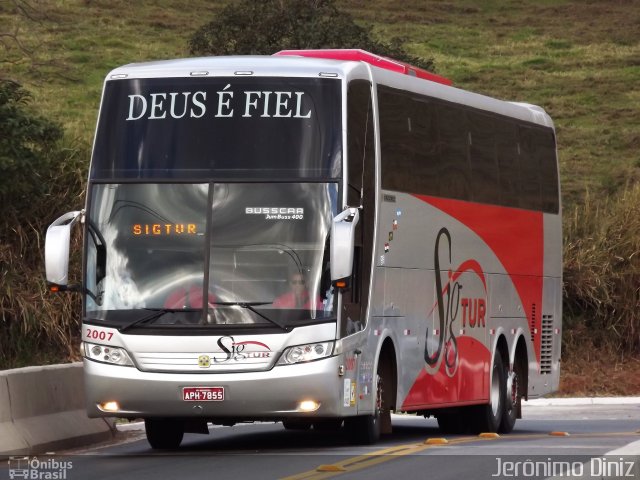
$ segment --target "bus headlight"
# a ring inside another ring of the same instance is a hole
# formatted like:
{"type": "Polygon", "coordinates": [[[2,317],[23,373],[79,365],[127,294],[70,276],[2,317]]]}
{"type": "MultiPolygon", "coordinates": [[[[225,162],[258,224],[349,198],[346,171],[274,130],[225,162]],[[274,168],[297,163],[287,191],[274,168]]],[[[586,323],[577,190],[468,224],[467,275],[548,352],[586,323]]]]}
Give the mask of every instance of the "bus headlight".
{"type": "Polygon", "coordinates": [[[86,358],[100,362],[124,366],[133,366],[133,363],[127,352],[122,348],[95,344],[83,342],[84,355],[86,358]]]}
{"type": "Polygon", "coordinates": [[[287,365],[312,361],[331,356],[333,352],[334,342],[330,341],[289,347],[283,353],[277,365],[287,365]]]}

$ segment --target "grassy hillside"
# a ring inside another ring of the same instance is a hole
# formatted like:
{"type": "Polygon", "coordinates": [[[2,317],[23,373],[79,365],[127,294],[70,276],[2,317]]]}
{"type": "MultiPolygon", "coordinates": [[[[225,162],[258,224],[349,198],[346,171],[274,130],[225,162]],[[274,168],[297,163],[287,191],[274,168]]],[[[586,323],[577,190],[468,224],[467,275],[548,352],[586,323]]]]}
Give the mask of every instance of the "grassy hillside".
{"type": "MultiPolygon", "coordinates": [[[[624,209],[615,201],[629,186],[640,183],[640,0],[593,1],[575,0],[404,0],[345,0],[337,3],[382,38],[401,37],[410,53],[434,59],[437,72],[452,79],[455,86],[500,98],[537,104],[545,108],[556,122],[567,232],[580,238],[568,238],[566,252],[570,278],[584,278],[589,246],[596,243],[606,249],[592,264],[583,292],[602,290],[601,271],[611,275],[622,270],[609,262],[617,256],[628,262],[621,278],[606,285],[625,284],[632,297],[639,277],[637,242],[625,240],[629,252],[621,256],[610,243],[609,225],[599,228],[603,221],[582,221],[594,209],[602,219],[607,217],[606,204],[640,219],[640,204],[624,209]],[[581,207],[589,197],[589,208],[581,207]]],[[[0,77],[18,81],[34,94],[33,110],[59,121],[65,127],[67,144],[75,148],[87,167],[104,76],[114,67],[128,63],[188,56],[188,38],[227,2],[199,0],[157,0],[153,2],[129,2],[122,0],[15,0],[0,3],[0,77]]],[[[565,345],[570,346],[569,364],[564,364],[571,391],[591,392],[612,391],[605,386],[583,383],[578,356],[588,329],[579,314],[566,322],[570,326],[565,345]]],[[[57,214],[82,205],[80,191],[65,203],[51,206],[50,222],[57,214]]],[[[614,319],[596,324],[616,338],[621,323],[614,319]]],[[[639,330],[638,319],[628,314],[624,320],[635,336],[639,330]]],[[[616,317],[619,310],[614,302],[600,313],[616,317]]],[[[634,300],[640,309],[640,298],[631,299],[626,312],[632,311],[634,300]]],[[[614,372],[601,378],[602,382],[620,377],[614,372]]],[[[627,388],[639,392],[640,385],[633,384],[627,388]]],[[[605,298],[619,298],[606,291],[605,298]]],[[[39,256],[33,265],[41,265],[39,256]]],[[[616,355],[615,344],[610,353],[616,355]]]]}
{"type": "MultiPolygon", "coordinates": [[[[456,86],[506,99],[529,102],[543,106],[555,120],[558,130],[564,196],[570,203],[581,197],[586,188],[611,193],[631,179],[640,179],[640,116],[636,114],[640,99],[640,0],[627,0],[586,2],[581,0],[494,1],[466,0],[453,2],[410,0],[399,3],[388,0],[350,0],[338,3],[360,20],[372,25],[381,37],[401,36],[411,53],[434,58],[439,72],[452,79],[456,86]]],[[[6,2],[0,5],[0,30],[11,35],[0,37],[4,45],[1,75],[16,79],[35,92],[38,108],[62,121],[70,136],[89,143],[93,133],[102,81],[109,69],[125,63],[188,55],[187,42],[192,32],[219,10],[221,2],[202,1],[161,0],[152,3],[103,0],[43,0],[20,9],[6,2]]]]}
{"type": "Polygon", "coordinates": [[[573,1],[551,0],[523,1],[468,1],[444,2],[404,1],[401,11],[391,2],[377,1],[374,9],[368,0],[350,1],[352,13],[362,12],[360,17],[375,24],[382,34],[404,36],[412,53],[433,56],[439,72],[453,79],[456,86],[501,98],[538,104],[545,108],[556,122],[565,200],[573,201],[580,197],[586,188],[611,192],[631,178],[640,179],[640,117],[637,113],[640,102],[640,1],[573,1]]]}

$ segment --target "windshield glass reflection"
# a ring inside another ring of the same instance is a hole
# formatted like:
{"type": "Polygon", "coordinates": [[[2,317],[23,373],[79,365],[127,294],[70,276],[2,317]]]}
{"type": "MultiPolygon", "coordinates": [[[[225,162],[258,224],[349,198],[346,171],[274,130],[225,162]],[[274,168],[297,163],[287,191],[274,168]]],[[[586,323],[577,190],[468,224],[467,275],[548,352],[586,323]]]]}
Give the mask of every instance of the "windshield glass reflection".
{"type": "MultiPolygon", "coordinates": [[[[261,308],[270,310],[268,315],[275,318],[312,317],[333,315],[333,296],[330,286],[328,240],[331,222],[336,210],[336,184],[313,184],[218,184],[214,186],[212,206],[213,212],[211,232],[210,291],[214,289],[221,302],[259,303],[261,308]]],[[[220,321],[239,321],[229,318],[224,318],[220,321]]]]}
{"type": "Polygon", "coordinates": [[[95,235],[88,235],[85,286],[91,294],[85,295],[85,314],[88,319],[111,321],[123,327],[146,317],[150,308],[167,312],[139,325],[143,328],[169,326],[264,325],[286,328],[288,324],[334,317],[334,298],[330,287],[328,240],[331,222],[336,210],[337,186],[332,183],[308,184],[104,184],[92,186],[88,220],[105,246],[96,245],[95,235]]]}

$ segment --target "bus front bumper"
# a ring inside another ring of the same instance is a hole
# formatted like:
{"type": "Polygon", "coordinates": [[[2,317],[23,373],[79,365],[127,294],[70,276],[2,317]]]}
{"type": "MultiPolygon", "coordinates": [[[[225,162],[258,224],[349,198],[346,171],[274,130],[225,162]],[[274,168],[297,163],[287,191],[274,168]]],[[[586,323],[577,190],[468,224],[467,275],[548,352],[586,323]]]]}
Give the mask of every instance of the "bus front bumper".
{"type": "Polygon", "coordinates": [[[209,419],[233,419],[237,421],[265,420],[289,418],[310,418],[343,416],[350,413],[344,411],[343,402],[342,380],[339,376],[339,357],[331,357],[321,360],[293,365],[277,366],[268,371],[233,373],[162,373],[141,371],[134,367],[117,366],[84,359],[86,405],[88,417],[120,417],[127,418],[162,417],[197,417],[209,419]],[[224,399],[213,401],[184,401],[182,389],[191,387],[224,387],[224,399]],[[301,409],[301,402],[312,401],[320,405],[312,411],[301,409]]]}

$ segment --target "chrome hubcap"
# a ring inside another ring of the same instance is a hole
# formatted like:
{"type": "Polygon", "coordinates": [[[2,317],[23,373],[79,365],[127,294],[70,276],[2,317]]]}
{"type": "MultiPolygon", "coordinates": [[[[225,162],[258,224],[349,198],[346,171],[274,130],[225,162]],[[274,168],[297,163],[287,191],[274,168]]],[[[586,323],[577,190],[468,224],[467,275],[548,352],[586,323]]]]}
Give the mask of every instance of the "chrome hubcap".
{"type": "Polygon", "coordinates": [[[494,370],[492,377],[491,390],[490,398],[491,402],[491,406],[494,417],[497,416],[500,400],[500,379],[498,373],[497,375],[497,370],[494,370]]]}
{"type": "Polygon", "coordinates": [[[507,405],[507,411],[511,411],[517,404],[518,400],[518,381],[517,374],[513,371],[509,371],[507,375],[507,405]]]}
{"type": "Polygon", "coordinates": [[[377,383],[376,396],[375,415],[376,417],[382,413],[383,403],[383,390],[382,377],[379,375],[377,375],[377,383]]]}

